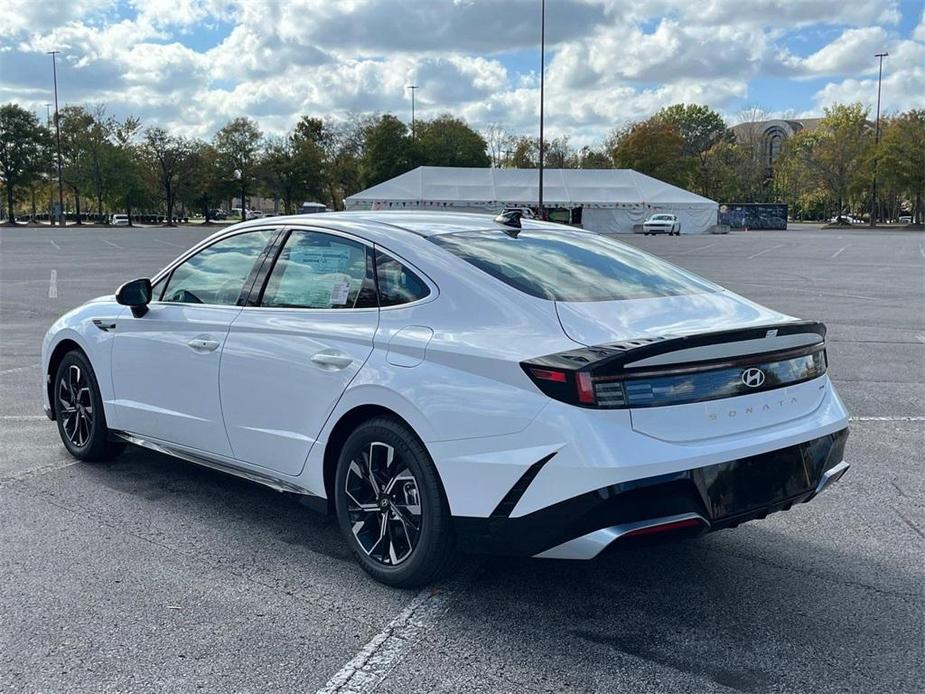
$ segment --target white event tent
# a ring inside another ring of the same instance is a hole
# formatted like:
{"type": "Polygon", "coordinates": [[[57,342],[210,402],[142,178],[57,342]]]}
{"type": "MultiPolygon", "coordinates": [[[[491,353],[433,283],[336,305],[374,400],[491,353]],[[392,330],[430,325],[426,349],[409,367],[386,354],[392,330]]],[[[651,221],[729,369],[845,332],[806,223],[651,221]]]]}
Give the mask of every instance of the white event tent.
{"type": "MultiPolygon", "coordinates": [[[[630,232],[651,215],[661,211],[679,216],[682,233],[703,233],[717,223],[718,203],[630,169],[544,169],[544,207],[573,210],[572,219],[580,219],[583,228],[604,233],[630,232]]],[[[348,197],[345,201],[346,210],[411,209],[443,209],[468,212],[495,213],[506,207],[517,206],[536,207],[538,203],[538,171],[534,169],[440,167],[419,167],[413,170],[348,197]]]]}

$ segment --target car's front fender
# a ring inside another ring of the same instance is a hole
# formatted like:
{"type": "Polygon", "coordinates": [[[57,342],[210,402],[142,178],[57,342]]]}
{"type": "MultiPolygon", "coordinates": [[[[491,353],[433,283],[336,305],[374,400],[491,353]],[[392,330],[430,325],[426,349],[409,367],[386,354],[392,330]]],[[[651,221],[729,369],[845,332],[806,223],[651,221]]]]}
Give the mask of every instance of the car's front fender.
{"type": "Polygon", "coordinates": [[[111,423],[111,405],[114,395],[110,366],[112,341],[119,318],[127,309],[108,297],[84,304],[63,315],[54,322],[44,336],[41,353],[43,403],[48,413],[50,406],[49,387],[53,374],[54,364],[68,346],[75,345],[86,354],[93,368],[100,390],[106,416],[111,423]]]}

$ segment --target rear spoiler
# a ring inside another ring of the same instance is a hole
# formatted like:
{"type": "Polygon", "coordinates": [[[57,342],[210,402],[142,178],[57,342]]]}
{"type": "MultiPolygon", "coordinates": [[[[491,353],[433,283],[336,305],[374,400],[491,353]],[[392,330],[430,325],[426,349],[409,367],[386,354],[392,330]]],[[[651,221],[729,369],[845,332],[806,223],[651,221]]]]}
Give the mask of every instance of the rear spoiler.
{"type": "MultiPolygon", "coordinates": [[[[593,363],[596,369],[602,367],[612,374],[634,371],[632,363],[686,349],[801,334],[815,334],[819,339],[797,350],[789,349],[784,352],[804,353],[823,349],[825,344],[826,327],[823,323],[814,321],[791,321],[791,322],[712,332],[698,333],[675,337],[644,338],[576,349],[530,360],[531,364],[543,367],[579,370],[593,363]]],[[[733,361],[749,361],[760,355],[774,354],[776,350],[760,350],[744,354],[737,354],[733,361]]],[[[714,359],[698,360],[697,367],[714,366],[730,362],[728,356],[714,359]]]]}

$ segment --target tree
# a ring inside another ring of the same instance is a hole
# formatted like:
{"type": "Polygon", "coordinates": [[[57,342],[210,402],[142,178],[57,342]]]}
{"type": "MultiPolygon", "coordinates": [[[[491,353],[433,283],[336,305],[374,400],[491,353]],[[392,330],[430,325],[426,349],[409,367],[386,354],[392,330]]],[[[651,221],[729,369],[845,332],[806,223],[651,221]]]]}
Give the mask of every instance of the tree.
{"type": "Polygon", "coordinates": [[[549,140],[544,139],[544,168],[575,168],[577,164],[577,157],[569,144],[567,135],[549,140]]]}
{"type": "Polygon", "coordinates": [[[14,204],[16,187],[26,185],[39,175],[39,167],[42,159],[41,154],[47,141],[47,132],[39,123],[35,115],[15,104],[6,104],[0,107],[0,173],[6,193],[8,218],[11,223],[15,222],[14,204]]]}
{"type": "Polygon", "coordinates": [[[173,214],[177,191],[178,181],[181,173],[186,168],[192,147],[190,142],[183,138],[170,135],[164,128],[153,127],[146,130],[142,149],[145,157],[151,166],[152,173],[163,195],[166,223],[169,227],[174,225],[174,218],[173,214]]]}
{"type": "Polygon", "coordinates": [[[491,166],[497,168],[502,166],[517,139],[503,126],[498,123],[489,123],[481,134],[486,143],[491,166]]]}
{"type": "Polygon", "coordinates": [[[723,140],[715,144],[703,154],[701,185],[700,193],[713,200],[718,200],[726,202],[754,201],[755,197],[750,197],[740,177],[740,173],[744,166],[744,162],[751,156],[746,147],[735,142],[727,142],[723,140]]]}
{"type": "Polygon", "coordinates": [[[579,151],[577,157],[577,167],[581,169],[605,169],[614,167],[611,158],[604,152],[587,146],[583,146],[579,151]]]}
{"type": "Polygon", "coordinates": [[[738,193],[736,197],[739,201],[757,202],[770,201],[773,191],[769,183],[771,174],[765,150],[764,123],[770,116],[766,111],[757,106],[750,106],[739,112],[739,124],[736,128],[734,138],[739,156],[735,158],[735,175],[738,182],[738,193]]]}
{"type": "Polygon", "coordinates": [[[61,137],[62,167],[62,176],[64,183],[73,191],[76,221],[78,225],[82,224],[81,211],[81,193],[92,185],[90,177],[89,154],[91,135],[95,122],[94,117],[85,108],[77,106],[65,106],[59,113],[59,122],[61,137]]]}
{"type": "Polygon", "coordinates": [[[538,167],[538,156],[539,150],[538,139],[524,136],[521,136],[515,141],[508,157],[505,158],[505,166],[515,168],[534,168],[538,167]]]}
{"type": "Polygon", "coordinates": [[[297,135],[297,131],[285,137],[268,138],[261,162],[261,179],[266,189],[283,202],[285,214],[292,214],[295,201],[307,195],[319,196],[322,182],[323,155],[321,150],[309,134],[297,135]]]}
{"type": "Polygon", "coordinates": [[[629,168],[674,185],[684,186],[687,182],[688,168],[684,156],[685,142],[674,126],[660,119],[653,118],[632,125],[614,134],[611,140],[611,157],[616,168],[629,168]]]}
{"type": "Polygon", "coordinates": [[[103,215],[103,201],[107,196],[109,188],[113,185],[120,175],[120,170],[115,167],[114,146],[112,139],[117,122],[106,115],[104,106],[99,105],[92,114],[92,122],[88,126],[85,141],[85,145],[88,181],[95,194],[96,202],[96,213],[101,219],[103,215]]]}
{"type": "Polygon", "coordinates": [[[707,152],[720,142],[729,141],[733,138],[722,117],[715,111],[706,106],[681,103],[664,108],[656,114],[655,118],[673,126],[684,142],[683,151],[684,157],[689,160],[692,174],[688,187],[696,189],[703,193],[715,184],[707,177],[715,171],[707,166],[707,152]]]}
{"type": "Polygon", "coordinates": [[[108,192],[109,202],[113,208],[124,210],[128,217],[129,226],[133,225],[132,210],[150,205],[154,196],[145,176],[142,164],[143,156],[136,141],[141,130],[141,121],[136,117],[130,116],[122,121],[113,121],[112,134],[114,148],[111,153],[113,170],[120,172],[108,192]]]}
{"type": "Polygon", "coordinates": [[[388,114],[376,118],[365,130],[363,147],[362,166],[363,183],[367,187],[383,182],[408,171],[413,167],[412,146],[407,127],[395,116],[388,114]]]}
{"type": "Polygon", "coordinates": [[[870,155],[873,138],[868,120],[868,109],[858,103],[851,105],[835,105],[824,109],[825,116],[821,119],[818,128],[811,132],[805,130],[798,133],[789,140],[775,166],[775,178],[782,182],[788,179],[800,182],[803,189],[813,181],[835,205],[836,213],[842,215],[853,199],[863,199],[866,188],[870,183],[869,169],[863,165],[870,155]]]}
{"type": "Polygon", "coordinates": [[[325,140],[327,161],[326,174],[326,186],[328,191],[329,203],[333,209],[343,209],[343,202],[345,198],[361,190],[362,184],[363,155],[365,143],[365,133],[375,119],[369,116],[353,114],[346,120],[336,125],[326,125],[331,137],[325,140]]]}
{"type": "Polygon", "coordinates": [[[262,135],[256,123],[249,118],[240,117],[231,121],[218,131],[215,137],[214,146],[219,155],[220,166],[226,179],[234,182],[241,198],[241,219],[246,219],[246,201],[248,191],[252,189],[256,182],[258,163],[258,156],[262,135]]]}
{"type": "Polygon", "coordinates": [[[918,224],[925,222],[925,210],[922,205],[925,201],[925,110],[919,109],[900,114],[886,123],[877,153],[879,175],[886,186],[891,187],[912,202],[913,220],[918,224]]]}
{"type": "Polygon", "coordinates": [[[223,198],[227,196],[229,185],[222,177],[219,162],[219,155],[211,144],[198,140],[190,142],[190,150],[187,158],[184,175],[179,178],[177,196],[188,208],[201,210],[206,224],[210,222],[212,209],[218,206],[223,198]]]}
{"type": "Polygon", "coordinates": [[[421,165],[436,166],[479,167],[489,166],[491,162],[486,152],[487,145],[483,137],[467,125],[464,121],[449,114],[443,114],[431,120],[418,122],[416,126],[416,138],[414,144],[416,159],[421,165]]]}

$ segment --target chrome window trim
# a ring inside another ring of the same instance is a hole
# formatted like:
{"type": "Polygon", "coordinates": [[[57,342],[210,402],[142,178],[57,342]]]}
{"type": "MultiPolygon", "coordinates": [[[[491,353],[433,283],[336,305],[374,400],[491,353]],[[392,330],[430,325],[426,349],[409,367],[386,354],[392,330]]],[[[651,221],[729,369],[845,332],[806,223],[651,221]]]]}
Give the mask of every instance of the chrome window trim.
{"type": "MultiPolygon", "coordinates": [[[[378,250],[394,258],[415,272],[429,288],[431,294],[416,301],[384,307],[369,307],[342,309],[297,308],[291,307],[237,306],[243,310],[256,309],[283,311],[318,311],[327,312],[389,310],[403,309],[428,303],[438,298],[440,292],[439,288],[429,275],[397,253],[386,247],[340,229],[309,223],[302,224],[289,222],[281,225],[258,225],[228,231],[210,240],[205,239],[174,260],[151,278],[152,285],[159,281],[192,256],[218,242],[239,234],[246,233],[277,230],[284,233],[294,231],[310,231],[337,236],[359,243],[372,250],[375,259],[375,251],[378,250]]],[[[230,304],[218,304],[167,302],[158,300],[150,302],[151,306],[165,305],[210,308],[228,308],[230,304]]]]}

